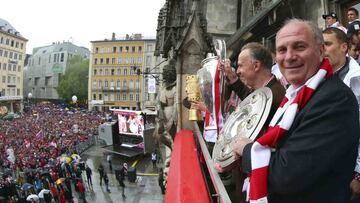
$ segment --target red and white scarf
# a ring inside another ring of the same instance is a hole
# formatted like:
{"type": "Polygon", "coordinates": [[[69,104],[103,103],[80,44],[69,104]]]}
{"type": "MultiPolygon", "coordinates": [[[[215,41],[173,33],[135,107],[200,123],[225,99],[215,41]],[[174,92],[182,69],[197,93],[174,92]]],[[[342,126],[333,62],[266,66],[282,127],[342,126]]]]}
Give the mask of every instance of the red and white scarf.
{"type": "Polygon", "coordinates": [[[268,169],[271,153],[271,149],[275,147],[278,141],[284,136],[286,136],[287,132],[291,127],[297,113],[302,110],[311,98],[316,89],[321,82],[328,78],[334,73],[328,59],[324,59],[317,73],[307,81],[304,86],[295,90],[294,86],[290,86],[279,107],[269,125],[267,132],[262,136],[252,145],[251,152],[251,162],[252,172],[250,178],[250,187],[248,191],[250,194],[250,203],[266,203],[268,192],[267,187],[268,169]],[[288,94],[291,89],[293,94],[288,94]]]}

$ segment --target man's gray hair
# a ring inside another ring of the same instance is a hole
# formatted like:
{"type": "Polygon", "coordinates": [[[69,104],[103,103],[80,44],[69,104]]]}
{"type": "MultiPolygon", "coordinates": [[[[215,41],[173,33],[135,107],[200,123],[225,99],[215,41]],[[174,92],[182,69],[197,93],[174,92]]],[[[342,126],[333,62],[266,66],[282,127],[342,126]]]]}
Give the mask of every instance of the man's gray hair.
{"type": "Polygon", "coordinates": [[[310,21],[296,18],[292,18],[285,21],[284,24],[281,29],[277,32],[276,37],[276,39],[278,35],[281,30],[287,25],[291,23],[301,23],[307,25],[310,29],[310,31],[312,34],[316,43],[319,45],[320,45],[324,44],[324,40],[322,32],[320,28],[312,22],[310,21]]]}
{"type": "Polygon", "coordinates": [[[250,52],[251,61],[253,62],[256,60],[260,61],[260,64],[261,62],[263,68],[271,70],[273,59],[272,61],[272,56],[270,51],[265,47],[262,44],[254,42],[252,42],[247,44],[242,47],[241,51],[248,49],[250,52]]]}

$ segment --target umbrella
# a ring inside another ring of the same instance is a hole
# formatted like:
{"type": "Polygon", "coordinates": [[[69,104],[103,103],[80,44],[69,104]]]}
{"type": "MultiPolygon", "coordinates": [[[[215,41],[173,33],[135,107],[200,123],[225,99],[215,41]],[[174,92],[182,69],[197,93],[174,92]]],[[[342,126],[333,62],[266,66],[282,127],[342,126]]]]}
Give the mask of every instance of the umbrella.
{"type": "Polygon", "coordinates": [[[76,154],[72,154],[71,157],[72,159],[76,160],[80,160],[81,159],[80,155],[76,154]]]}
{"type": "Polygon", "coordinates": [[[21,188],[23,191],[26,191],[33,187],[33,185],[29,183],[24,183],[21,188]]]}
{"type": "Polygon", "coordinates": [[[27,201],[31,201],[32,200],[36,202],[39,202],[39,197],[38,196],[34,194],[30,194],[26,199],[27,201]]]}
{"type": "Polygon", "coordinates": [[[38,195],[39,198],[44,198],[44,194],[46,194],[50,193],[50,190],[44,189],[42,189],[38,195]]]}
{"type": "Polygon", "coordinates": [[[58,185],[64,182],[65,180],[65,178],[60,178],[56,181],[56,185],[57,183],[58,185]]]}

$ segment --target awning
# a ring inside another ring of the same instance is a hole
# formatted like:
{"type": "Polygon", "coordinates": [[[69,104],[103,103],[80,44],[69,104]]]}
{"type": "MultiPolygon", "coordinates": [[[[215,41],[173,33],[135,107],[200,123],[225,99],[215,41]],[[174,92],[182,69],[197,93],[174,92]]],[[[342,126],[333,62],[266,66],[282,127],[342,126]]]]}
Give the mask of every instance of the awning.
{"type": "Polygon", "coordinates": [[[176,134],[171,157],[170,166],[167,183],[165,198],[165,203],[185,203],[189,202],[198,203],[211,203],[210,199],[209,194],[204,177],[201,170],[199,161],[198,156],[198,152],[195,144],[194,137],[192,131],[188,130],[182,130],[176,134]]]}
{"type": "Polygon", "coordinates": [[[257,24],[258,23],[267,16],[267,14],[279,5],[283,0],[274,0],[260,12],[258,13],[249,21],[243,26],[236,31],[231,37],[226,40],[227,47],[230,48],[237,45],[240,39],[241,41],[243,37],[245,39],[250,36],[251,36],[251,34],[247,32],[254,28],[257,24]]]}

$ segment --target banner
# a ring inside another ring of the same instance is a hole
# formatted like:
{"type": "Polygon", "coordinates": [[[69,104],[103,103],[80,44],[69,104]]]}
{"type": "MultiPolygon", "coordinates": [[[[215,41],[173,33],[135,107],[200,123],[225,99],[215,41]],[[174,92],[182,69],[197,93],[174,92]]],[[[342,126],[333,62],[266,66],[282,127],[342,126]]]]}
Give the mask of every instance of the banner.
{"type": "Polygon", "coordinates": [[[156,79],[152,77],[149,77],[148,80],[148,93],[156,93],[156,79]]]}

